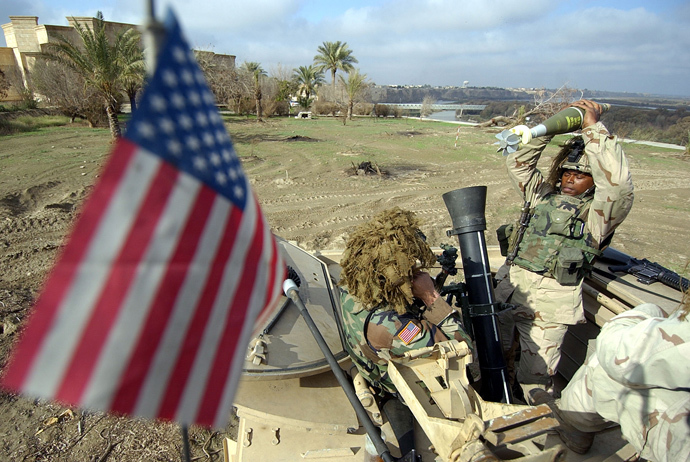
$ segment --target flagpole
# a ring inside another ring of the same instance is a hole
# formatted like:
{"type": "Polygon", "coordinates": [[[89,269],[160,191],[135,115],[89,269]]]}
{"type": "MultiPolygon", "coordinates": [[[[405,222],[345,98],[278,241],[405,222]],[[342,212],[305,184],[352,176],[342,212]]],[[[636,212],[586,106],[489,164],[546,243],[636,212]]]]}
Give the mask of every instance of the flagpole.
{"type": "MultiPolygon", "coordinates": [[[[146,23],[143,29],[143,38],[145,58],[147,73],[150,77],[154,74],[156,66],[158,52],[166,33],[165,28],[155,17],[155,7],[154,0],[146,0],[147,8],[147,14],[146,23]]],[[[181,425],[181,430],[183,445],[183,458],[184,462],[191,462],[191,455],[188,430],[188,426],[186,423],[181,425]]]]}
{"type": "Polygon", "coordinates": [[[185,462],[191,462],[190,446],[189,441],[188,428],[188,424],[181,424],[181,428],[183,443],[183,456],[185,462]]]}
{"type": "Polygon", "coordinates": [[[153,75],[156,65],[156,60],[160,47],[165,36],[165,28],[162,23],[156,20],[155,15],[155,9],[154,0],[145,0],[147,4],[147,14],[146,23],[143,28],[143,40],[146,65],[148,76],[153,75]]]}

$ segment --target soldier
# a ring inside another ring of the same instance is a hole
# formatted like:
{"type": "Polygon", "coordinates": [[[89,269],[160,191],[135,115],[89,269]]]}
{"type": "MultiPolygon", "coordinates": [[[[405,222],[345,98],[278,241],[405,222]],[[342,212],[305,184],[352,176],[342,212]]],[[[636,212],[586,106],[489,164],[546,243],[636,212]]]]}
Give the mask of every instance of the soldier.
{"type": "Polygon", "coordinates": [[[440,297],[429,274],[420,270],[432,267],[436,259],[419,229],[419,222],[412,213],[396,207],[378,214],[371,221],[360,226],[351,234],[341,261],[341,302],[347,351],[364,378],[372,385],[382,391],[397,394],[387,374],[387,359],[403,356],[406,351],[429,346],[452,338],[467,342],[471,347],[471,341],[463,329],[459,314],[440,297]],[[416,299],[424,305],[420,308],[416,303],[416,299]]]}
{"type": "Polygon", "coordinates": [[[617,140],[599,120],[602,110],[597,103],[582,99],[572,105],[585,111],[582,124],[582,134],[567,141],[553,161],[549,175],[546,179],[535,166],[551,137],[532,139],[527,126],[517,126],[511,130],[521,136],[524,146],[506,157],[506,163],[512,183],[531,207],[522,240],[512,239],[514,255],[511,265],[502,267],[498,274],[497,299],[513,304],[517,308],[500,316],[504,342],[510,344],[512,332],[518,332],[521,353],[516,376],[524,391],[536,387],[552,391],[554,375],[561,356],[561,347],[568,325],[585,322],[582,301],[582,279],[591,269],[593,261],[609,243],[615,229],[628,215],[633,203],[633,187],[626,158],[617,140]]]}
{"type": "Polygon", "coordinates": [[[534,403],[549,403],[563,423],[559,429],[559,434],[568,447],[580,453],[586,452],[592,444],[594,432],[602,430],[616,423],[620,424],[623,437],[647,460],[677,462],[690,460],[690,364],[690,322],[687,318],[690,308],[687,302],[668,317],[658,306],[647,303],[614,317],[602,329],[597,339],[595,351],[578,370],[562,393],[560,401],[555,401],[542,390],[533,390],[534,403]]]}

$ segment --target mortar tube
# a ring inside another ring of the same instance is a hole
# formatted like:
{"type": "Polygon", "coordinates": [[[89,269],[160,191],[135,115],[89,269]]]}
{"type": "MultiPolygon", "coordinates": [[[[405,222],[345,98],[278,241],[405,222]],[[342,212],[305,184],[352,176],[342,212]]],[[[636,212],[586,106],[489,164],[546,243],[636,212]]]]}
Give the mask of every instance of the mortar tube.
{"type": "Polygon", "coordinates": [[[486,227],[484,213],[486,194],[486,186],[478,186],[451,191],[442,196],[452,218],[454,229],[448,232],[448,236],[457,235],[460,249],[470,311],[470,315],[481,375],[481,388],[479,392],[484,400],[512,404],[512,399],[497,318],[496,302],[493,289],[493,281],[484,234],[486,227]]]}
{"type": "Polygon", "coordinates": [[[384,462],[393,462],[396,460],[390,453],[387,446],[381,436],[379,429],[374,425],[364,407],[357,397],[353,386],[344,373],[310,315],[306,307],[300,298],[298,288],[294,281],[288,279],[283,282],[283,292],[295,303],[313,335],[319,347],[323,353],[332,371],[354,409],[359,420],[362,424],[375,447],[377,452],[384,462]]]}

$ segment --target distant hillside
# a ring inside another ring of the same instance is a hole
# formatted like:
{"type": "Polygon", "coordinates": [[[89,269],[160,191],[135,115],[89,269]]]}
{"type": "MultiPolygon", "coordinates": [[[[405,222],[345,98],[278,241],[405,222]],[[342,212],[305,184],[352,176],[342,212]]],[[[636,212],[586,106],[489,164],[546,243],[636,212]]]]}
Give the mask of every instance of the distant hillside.
{"type": "MultiPolygon", "coordinates": [[[[389,86],[371,85],[370,90],[371,103],[421,103],[426,96],[438,101],[447,101],[469,103],[484,103],[492,101],[520,101],[533,102],[536,89],[513,89],[490,87],[433,87],[428,85],[418,86],[389,86]]],[[[584,89],[583,94],[584,98],[621,105],[640,106],[649,106],[657,108],[674,108],[678,106],[687,106],[690,102],[690,98],[675,97],[637,93],[613,92],[590,90],[584,89]]]]}
{"type": "Polygon", "coordinates": [[[460,102],[479,101],[513,101],[520,100],[531,101],[533,96],[526,91],[489,87],[446,87],[418,86],[402,86],[396,87],[375,85],[370,88],[371,103],[421,103],[427,96],[438,101],[456,101],[460,102]]]}

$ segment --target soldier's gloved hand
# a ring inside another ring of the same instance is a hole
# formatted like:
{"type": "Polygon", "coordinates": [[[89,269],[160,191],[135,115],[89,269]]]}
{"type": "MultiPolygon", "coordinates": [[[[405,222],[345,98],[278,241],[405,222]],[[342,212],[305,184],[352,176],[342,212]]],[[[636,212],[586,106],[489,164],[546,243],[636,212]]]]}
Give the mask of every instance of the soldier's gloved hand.
{"type": "Polygon", "coordinates": [[[532,135],[529,128],[525,125],[519,125],[509,129],[509,131],[521,137],[521,143],[524,145],[529,143],[532,139],[532,135]]]}

